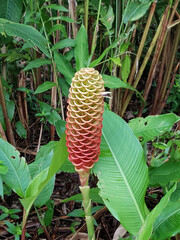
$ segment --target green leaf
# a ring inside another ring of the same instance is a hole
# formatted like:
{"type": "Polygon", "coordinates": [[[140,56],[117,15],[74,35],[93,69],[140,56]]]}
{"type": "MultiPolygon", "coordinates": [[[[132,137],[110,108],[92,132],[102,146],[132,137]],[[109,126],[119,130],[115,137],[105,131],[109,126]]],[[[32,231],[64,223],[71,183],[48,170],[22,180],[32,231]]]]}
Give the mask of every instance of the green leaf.
{"type": "Polygon", "coordinates": [[[146,217],[147,209],[144,199],[148,181],[148,169],[145,162],[143,149],[126,122],[117,115],[109,111],[105,111],[103,118],[103,126],[101,146],[101,153],[99,157],[99,161],[94,165],[93,172],[97,175],[99,180],[98,185],[100,189],[100,194],[105,204],[114,217],[118,219],[125,228],[132,234],[136,235],[144,222],[146,217]]]}
{"type": "Polygon", "coordinates": [[[134,1],[130,1],[130,2],[125,10],[123,17],[123,21],[125,24],[129,21],[135,21],[139,19],[144,16],[144,15],[149,8],[151,4],[151,1],[142,2],[134,1]]]}
{"type": "Polygon", "coordinates": [[[51,61],[46,59],[42,59],[40,58],[35,60],[34,60],[30,62],[29,63],[23,70],[24,71],[26,71],[30,69],[37,68],[41,67],[42,66],[51,64],[51,61]]]}
{"type": "MultiPolygon", "coordinates": [[[[4,31],[5,31],[7,35],[12,36],[16,36],[21,38],[25,41],[33,43],[34,47],[38,47],[47,57],[50,57],[49,51],[47,49],[47,41],[41,33],[37,30],[31,26],[26,25],[21,23],[16,23],[0,18],[0,25],[3,30],[4,31]]],[[[1,30],[0,32],[2,32],[1,30]]]]}
{"type": "Polygon", "coordinates": [[[70,85],[72,80],[72,79],[74,76],[75,71],[74,69],[71,65],[65,58],[63,55],[55,51],[54,54],[55,61],[58,71],[62,74],[63,74],[66,80],[70,85]]]}
{"type": "Polygon", "coordinates": [[[110,30],[112,27],[112,26],[114,19],[114,14],[113,9],[111,5],[110,4],[108,10],[105,9],[105,7],[101,6],[100,16],[101,15],[100,19],[105,27],[106,27],[109,32],[110,30]]]}
{"type": "Polygon", "coordinates": [[[165,208],[164,208],[162,212],[159,216],[155,222],[153,227],[153,231],[151,239],[154,240],[164,240],[169,238],[177,234],[178,233],[180,233],[180,201],[175,202],[169,201],[165,208]]]}
{"type": "Polygon", "coordinates": [[[26,214],[28,215],[31,207],[34,202],[39,195],[43,190],[45,187],[55,174],[62,165],[67,158],[68,157],[68,153],[66,143],[66,139],[65,141],[66,135],[64,134],[61,139],[55,147],[52,159],[50,166],[46,168],[42,171],[32,180],[27,189],[25,194],[25,198],[20,200],[22,204],[26,210],[26,214]]]}
{"type": "Polygon", "coordinates": [[[61,31],[66,39],[67,38],[68,38],[66,31],[66,29],[64,25],[60,24],[55,24],[57,25],[54,25],[51,27],[49,33],[48,31],[48,35],[50,35],[54,32],[57,31],[61,31]]]}
{"type": "Polygon", "coordinates": [[[3,161],[0,161],[0,174],[6,174],[8,170],[8,167],[3,164],[3,161]]]}
{"type": "MultiPolygon", "coordinates": [[[[31,174],[32,179],[36,177],[39,174],[45,169],[49,167],[52,159],[53,154],[52,147],[51,150],[48,154],[47,151],[44,152],[42,157],[36,157],[34,162],[28,165],[29,166],[29,170],[31,174]]],[[[36,199],[34,203],[36,207],[37,206],[40,207],[46,203],[51,196],[54,188],[55,178],[54,176],[43,189],[36,199]]]]}
{"type": "Polygon", "coordinates": [[[51,20],[55,20],[53,21],[59,20],[71,23],[75,22],[73,23],[78,23],[76,21],[69,17],[61,16],[57,17],[52,17],[48,19],[51,20]]]}
{"type": "Polygon", "coordinates": [[[61,120],[57,120],[55,123],[56,130],[59,137],[62,137],[63,133],[64,134],[66,127],[66,121],[61,120]]]}
{"type": "Polygon", "coordinates": [[[122,66],[121,62],[119,57],[111,57],[111,59],[110,57],[111,61],[113,61],[116,65],[121,66],[122,66]]]}
{"type": "Polygon", "coordinates": [[[28,167],[23,157],[21,158],[19,157],[20,153],[10,144],[2,139],[0,139],[0,160],[3,161],[3,164],[8,167],[8,171],[5,175],[1,175],[3,181],[16,193],[21,197],[23,197],[26,189],[31,179],[28,167]]]}
{"type": "Polygon", "coordinates": [[[64,39],[60,41],[55,44],[52,48],[52,50],[61,49],[68,47],[74,47],[75,45],[75,40],[73,39],[64,39]]]}
{"type": "MultiPolygon", "coordinates": [[[[104,204],[103,200],[102,199],[99,195],[99,191],[101,191],[97,188],[91,188],[90,191],[90,199],[95,202],[100,204],[104,204]]],[[[70,201],[82,201],[82,194],[80,193],[75,195],[74,195],[71,197],[65,199],[61,201],[62,203],[70,201]]]]}
{"type": "Polygon", "coordinates": [[[22,0],[4,0],[0,1],[0,10],[1,8],[0,14],[0,18],[4,18],[13,22],[19,22],[19,21],[21,17],[22,10],[23,4],[22,0]]]}
{"type": "Polygon", "coordinates": [[[20,121],[19,121],[15,123],[16,131],[21,138],[26,138],[27,137],[27,133],[23,125],[20,121]]]}
{"type": "Polygon", "coordinates": [[[46,81],[46,82],[37,87],[37,88],[34,94],[38,94],[46,91],[50,89],[54,86],[56,86],[56,83],[48,81],[46,81]]]}
{"type": "Polygon", "coordinates": [[[123,82],[127,82],[128,77],[130,72],[131,63],[131,59],[130,59],[129,55],[126,54],[126,55],[122,63],[122,72],[121,73],[123,82]]]}
{"type": "Polygon", "coordinates": [[[67,10],[64,6],[61,5],[52,4],[48,5],[44,5],[42,8],[42,9],[45,8],[49,8],[55,10],[61,11],[64,12],[68,12],[68,8],[67,10]]]}
{"type": "Polygon", "coordinates": [[[2,179],[0,174],[0,195],[2,198],[3,200],[4,196],[4,192],[2,179]]]}
{"type": "Polygon", "coordinates": [[[149,171],[149,176],[150,184],[153,185],[163,185],[163,186],[167,184],[172,181],[178,181],[180,178],[180,162],[175,162],[169,161],[164,163],[159,167],[154,168],[149,171]]]}
{"type": "Polygon", "coordinates": [[[162,212],[165,208],[169,200],[171,195],[174,191],[176,187],[176,183],[166,194],[156,206],[149,214],[146,218],[145,222],[142,227],[139,234],[136,239],[137,240],[149,240],[151,236],[153,230],[153,226],[155,222],[158,217],[162,212]]]}
{"type": "Polygon", "coordinates": [[[159,115],[153,116],[149,116],[145,118],[138,118],[130,120],[129,125],[133,131],[137,138],[142,138],[142,144],[147,141],[152,140],[156,137],[157,137],[170,130],[174,123],[180,120],[180,117],[172,113],[170,113],[168,114],[159,115]]]}
{"type": "Polygon", "coordinates": [[[76,65],[76,71],[78,71],[82,68],[87,66],[87,61],[89,56],[88,47],[87,33],[85,28],[82,24],[77,34],[75,41],[75,50],[74,50],[76,65]]]}
{"type": "Polygon", "coordinates": [[[139,96],[140,94],[141,99],[142,98],[141,94],[134,88],[127,83],[124,82],[118,78],[113,76],[105,75],[107,74],[102,74],[103,79],[104,83],[104,86],[110,88],[116,89],[117,88],[122,88],[129,89],[136,92],[139,96]]]}
{"type": "Polygon", "coordinates": [[[100,62],[109,51],[111,49],[117,47],[118,42],[119,44],[119,39],[115,41],[113,42],[115,43],[113,43],[103,51],[103,52],[100,56],[100,57],[96,59],[92,62],[90,63],[90,67],[94,67],[98,65],[99,65],[100,62]]]}

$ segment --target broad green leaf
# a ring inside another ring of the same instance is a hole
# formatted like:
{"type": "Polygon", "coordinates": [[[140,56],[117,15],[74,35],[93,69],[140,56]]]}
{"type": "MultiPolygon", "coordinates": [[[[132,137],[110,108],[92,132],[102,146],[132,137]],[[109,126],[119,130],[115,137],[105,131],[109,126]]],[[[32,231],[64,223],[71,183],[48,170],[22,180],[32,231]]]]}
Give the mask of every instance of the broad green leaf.
{"type": "Polygon", "coordinates": [[[171,196],[171,195],[174,191],[176,187],[176,183],[166,194],[156,206],[149,214],[146,218],[145,222],[142,227],[140,231],[138,236],[137,236],[136,240],[149,240],[151,236],[153,230],[153,226],[156,220],[165,208],[171,196]]]}
{"type": "Polygon", "coordinates": [[[33,43],[34,47],[38,47],[46,56],[50,57],[49,51],[47,49],[47,41],[41,33],[37,30],[31,26],[20,23],[16,23],[0,18],[0,24],[3,30],[7,35],[12,36],[16,36],[21,38],[25,41],[33,43]]]}
{"type": "Polygon", "coordinates": [[[90,63],[90,67],[94,67],[98,65],[99,65],[100,62],[109,51],[111,49],[117,47],[117,45],[119,41],[120,40],[117,40],[113,43],[103,51],[103,53],[99,56],[100,57],[94,60],[94,61],[90,63]]]}
{"type": "Polygon", "coordinates": [[[110,30],[112,27],[112,26],[114,19],[114,14],[113,9],[111,5],[110,4],[108,10],[106,10],[106,8],[102,6],[101,7],[100,15],[100,19],[103,24],[107,29],[109,32],[110,30]]]}
{"type": "Polygon", "coordinates": [[[130,120],[129,125],[133,131],[136,136],[137,137],[142,139],[142,143],[152,140],[156,137],[157,137],[170,130],[174,123],[180,120],[180,117],[172,113],[170,113],[166,114],[153,116],[149,116],[145,118],[138,118],[130,120]]]}
{"type": "Polygon", "coordinates": [[[48,35],[50,35],[54,32],[57,31],[61,31],[66,39],[67,38],[68,38],[66,31],[66,29],[64,25],[60,24],[56,24],[51,27],[49,32],[48,35]]]}
{"type": "Polygon", "coordinates": [[[64,12],[68,12],[68,8],[67,10],[64,6],[56,4],[52,4],[48,5],[44,5],[42,8],[42,9],[45,8],[49,8],[55,10],[61,11],[64,12]]]}
{"type": "MultiPolygon", "coordinates": [[[[91,188],[90,191],[90,198],[91,200],[100,204],[104,204],[104,203],[102,199],[99,195],[99,189],[97,188],[91,188]]],[[[82,194],[80,193],[78,194],[77,194],[71,197],[65,199],[60,202],[64,203],[62,202],[75,201],[82,201],[82,194]]]]}
{"type": "Polygon", "coordinates": [[[123,82],[127,82],[128,77],[130,72],[131,62],[131,60],[128,54],[127,53],[124,59],[123,58],[121,73],[123,82]]]}
{"type": "Polygon", "coordinates": [[[61,49],[65,48],[66,47],[74,47],[75,45],[75,40],[73,39],[64,39],[60,41],[55,44],[52,48],[52,50],[61,49]]]}
{"type": "Polygon", "coordinates": [[[23,5],[23,1],[21,0],[1,0],[0,3],[0,10],[1,8],[0,14],[0,18],[4,18],[13,22],[19,22],[19,21],[21,17],[22,9],[23,5]]]}
{"type": "Polygon", "coordinates": [[[3,164],[3,161],[0,161],[0,174],[6,174],[8,171],[8,167],[3,164]]]}
{"type": "Polygon", "coordinates": [[[57,133],[59,137],[62,137],[63,133],[64,134],[66,127],[66,121],[62,120],[59,120],[55,122],[55,125],[57,133]]]}
{"type": "Polygon", "coordinates": [[[20,200],[22,204],[26,210],[26,215],[28,215],[31,207],[34,202],[39,195],[43,190],[52,178],[60,168],[64,162],[67,158],[68,157],[68,153],[65,139],[66,135],[64,134],[61,139],[58,143],[53,150],[53,155],[50,166],[46,168],[37,175],[31,182],[27,188],[25,195],[25,198],[20,200]]]}
{"type": "Polygon", "coordinates": [[[123,18],[123,22],[126,23],[129,21],[135,21],[141,18],[146,12],[149,8],[151,4],[151,1],[142,2],[136,1],[130,1],[130,2],[125,10],[123,18]]]}
{"type": "Polygon", "coordinates": [[[180,201],[175,202],[169,201],[165,208],[164,208],[162,212],[159,216],[155,222],[153,227],[153,231],[151,239],[154,240],[165,240],[177,234],[178,233],[180,233],[180,201]]]}
{"type": "Polygon", "coordinates": [[[135,235],[138,233],[145,220],[147,209],[144,199],[148,181],[148,169],[145,162],[143,149],[126,122],[117,115],[109,111],[105,111],[103,118],[103,126],[101,148],[101,153],[99,157],[99,161],[94,165],[93,171],[98,177],[99,181],[98,186],[100,189],[100,194],[105,204],[114,217],[118,219],[125,228],[131,233],[135,235]]]}
{"type": "Polygon", "coordinates": [[[23,125],[23,124],[19,121],[15,123],[16,131],[18,135],[22,138],[26,138],[27,137],[27,133],[23,125]]]}
{"type": "Polygon", "coordinates": [[[46,82],[37,87],[37,88],[34,94],[38,94],[46,91],[50,89],[54,86],[56,86],[56,83],[48,81],[46,81],[46,82]]]}
{"type": "Polygon", "coordinates": [[[71,65],[65,58],[63,55],[55,51],[54,54],[55,61],[58,71],[62,74],[63,74],[66,80],[70,85],[72,80],[72,79],[74,76],[75,71],[74,69],[71,65]]]}
{"type": "Polygon", "coordinates": [[[38,68],[44,65],[48,65],[51,64],[51,61],[46,59],[42,59],[41,58],[34,60],[28,63],[28,65],[22,70],[25,71],[26,71],[30,69],[37,68],[38,68]]]}
{"type": "MultiPolygon", "coordinates": [[[[35,161],[32,163],[27,166],[29,166],[29,170],[32,178],[33,179],[45,169],[49,167],[50,166],[53,154],[53,151],[51,150],[52,151],[47,154],[48,153],[43,153],[43,157],[38,158],[36,157],[35,161]]],[[[55,178],[55,176],[53,176],[53,177],[43,189],[36,199],[34,203],[36,207],[37,206],[40,207],[46,203],[51,196],[54,188],[55,178]]]]}
{"type": "Polygon", "coordinates": [[[75,41],[75,50],[74,50],[76,65],[76,71],[78,71],[82,68],[87,66],[87,62],[89,55],[88,50],[88,46],[87,33],[85,28],[82,24],[77,34],[75,41]]]}
{"type": "Polygon", "coordinates": [[[151,186],[152,185],[165,185],[172,181],[178,181],[180,178],[180,162],[177,162],[169,161],[164,163],[159,167],[158,167],[150,169],[149,174],[149,178],[151,186]]]}
{"type": "Polygon", "coordinates": [[[69,93],[70,84],[67,83],[67,80],[66,82],[64,78],[58,78],[58,83],[60,87],[63,94],[67,97],[68,97],[69,93]]]}
{"type": "Polygon", "coordinates": [[[140,94],[141,99],[142,98],[141,94],[134,88],[127,83],[124,82],[118,78],[114,76],[110,76],[105,74],[102,74],[103,79],[105,87],[112,88],[112,89],[121,88],[129,89],[136,92],[139,96],[140,94]]]}
{"type": "Polygon", "coordinates": [[[6,174],[2,175],[1,176],[3,181],[16,193],[21,197],[23,197],[26,189],[31,179],[29,171],[28,166],[26,163],[24,157],[20,158],[20,153],[10,144],[2,139],[0,139],[0,160],[4,162],[2,163],[8,168],[8,172],[6,174]]]}

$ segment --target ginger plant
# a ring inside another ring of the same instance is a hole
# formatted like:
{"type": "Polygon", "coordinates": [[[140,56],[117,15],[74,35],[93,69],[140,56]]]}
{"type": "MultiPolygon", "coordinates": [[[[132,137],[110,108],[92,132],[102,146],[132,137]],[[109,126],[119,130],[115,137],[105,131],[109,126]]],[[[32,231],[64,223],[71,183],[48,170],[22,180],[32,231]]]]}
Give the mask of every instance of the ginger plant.
{"type": "Polygon", "coordinates": [[[89,195],[89,187],[88,183],[90,171],[94,164],[99,159],[101,138],[101,133],[104,108],[104,101],[103,96],[104,88],[104,84],[101,74],[93,68],[82,68],[80,71],[76,72],[72,81],[69,93],[67,118],[66,131],[66,136],[67,144],[69,155],[69,160],[74,164],[75,168],[79,175],[81,187],[80,188],[83,198],[83,203],[88,232],[88,236],[90,240],[95,239],[94,226],[94,222],[91,211],[91,201],[89,195]]]}

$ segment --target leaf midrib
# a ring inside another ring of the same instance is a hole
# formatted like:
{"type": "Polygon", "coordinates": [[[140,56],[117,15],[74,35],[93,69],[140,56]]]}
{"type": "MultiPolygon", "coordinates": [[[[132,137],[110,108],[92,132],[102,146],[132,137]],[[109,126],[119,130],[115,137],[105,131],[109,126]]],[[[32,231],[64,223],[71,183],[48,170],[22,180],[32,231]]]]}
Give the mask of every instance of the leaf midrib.
{"type": "Polygon", "coordinates": [[[119,170],[123,178],[129,192],[131,196],[136,208],[139,215],[140,219],[143,225],[144,222],[144,219],[140,211],[136,200],[131,189],[127,180],[119,164],[117,158],[116,160],[116,156],[115,156],[111,147],[103,131],[103,135],[106,142],[110,150],[112,155],[119,170]]]}

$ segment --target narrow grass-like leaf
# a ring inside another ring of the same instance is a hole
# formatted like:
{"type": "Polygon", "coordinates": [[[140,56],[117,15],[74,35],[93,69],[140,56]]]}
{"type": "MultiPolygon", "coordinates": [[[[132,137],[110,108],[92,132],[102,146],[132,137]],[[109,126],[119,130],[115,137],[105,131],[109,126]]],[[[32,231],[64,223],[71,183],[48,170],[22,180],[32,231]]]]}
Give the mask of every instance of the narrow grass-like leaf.
{"type": "Polygon", "coordinates": [[[162,212],[159,216],[155,222],[153,227],[153,231],[151,239],[154,240],[164,240],[169,238],[177,234],[178,233],[180,233],[180,201],[175,202],[169,201],[165,208],[164,208],[162,212]]]}
{"type": "Polygon", "coordinates": [[[103,53],[99,56],[100,57],[94,60],[94,61],[90,63],[90,67],[94,67],[98,65],[104,57],[110,50],[111,49],[116,47],[119,41],[120,40],[117,40],[113,43],[103,51],[103,53]]]}
{"type": "Polygon", "coordinates": [[[10,144],[2,139],[0,139],[0,158],[3,163],[8,169],[7,173],[2,175],[1,176],[3,181],[16,193],[21,197],[23,197],[26,189],[31,179],[29,171],[28,166],[26,163],[24,158],[20,158],[20,153],[10,144]]]}
{"type": "Polygon", "coordinates": [[[52,48],[52,50],[61,49],[65,48],[66,47],[74,47],[75,45],[75,40],[73,39],[64,39],[60,41],[55,44],[52,48]]]}
{"type": "Polygon", "coordinates": [[[34,60],[28,63],[28,65],[22,70],[25,71],[26,71],[30,69],[37,68],[38,68],[44,65],[48,65],[51,64],[51,61],[46,59],[39,59],[41,58],[34,60]]]}
{"type": "Polygon", "coordinates": [[[110,76],[105,74],[102,74],[102,75],[104,82],[105,87],[111,88],[114,89],[120,88],[129,89],[136,92],[139,96],[140,94],[141,99],[142,98],[141,94],[134,88],[127,83],[124,82],[118,78],[114,76],[110,76]]]}
{"type": "Polygon", "coordinates": [[[87,66],[87,62],[89,55],[88,50],[88,46],[87,33],[85,28],[82,24],[81,27],[78,32],[75,41],[75,50],[74,50],[76,65],[76,71],[78,71],[82,68],[87,66]]]}
{"type": "Polygon", "coordinates": [[[46,82],[42,84],[39,86],[38,87],[35,92],[34,94],[36,94],[44,92],[50,89],[54,86],[56,86],[56,83],[48,81],[46,81],[46,82]]]}
{"type": "Polygon", "coordinates": [[[151,236],[153,230],[153,226],[156,220],[166,206],[170,198],[172,193],[173,193],[176,188],[176,183],[166,194],[156,206],[149,214],[146,219],[146,220],[141,229],[138,236],[137,236],[136,240],[149,240],[151,236]]]}
{"type": "Polygon", "coordinates": [[[168,113],[168,114],[159,115],[155,116],[149,116],[145,118],[140,118],[132,119],[129,123],[129,125],[133,131],[137,138],[141,137],[142,139],[142,143],[152,140],[156,137],[161,135],[171,129],[171,128],[174,124],[175,123],[180,120],[180,117],[172,113],[168,113]]]}
{"type": "Polygon", "coordinates": [[[93,171],[98,177],[99,181],[98,186],[100,189],[100,194],[105,204],[113,215],[113,216],[117,218],[126,229],[131,233],[135,235],[138,233],[145,220],[147,209],[144,199],[148,180],[148,170],[145,162],[143,150],[139,142],[125,121],[124,121],[117,115],[109,111],[105,111],[103,118],[103,132],[101,146],[101,153],[99,157],[99,161],[94,165],[93,171]]]}
{"type": "Polygon", "coordinates": [[[62,74],[63,74],[66,80],[70,85],[72,80],[72,79],[74,76],[75,71],[74,69],[71,65],[65,58],[63,55],[55,51],[54,54],[55,61],[58,71],[62,74]]]}

